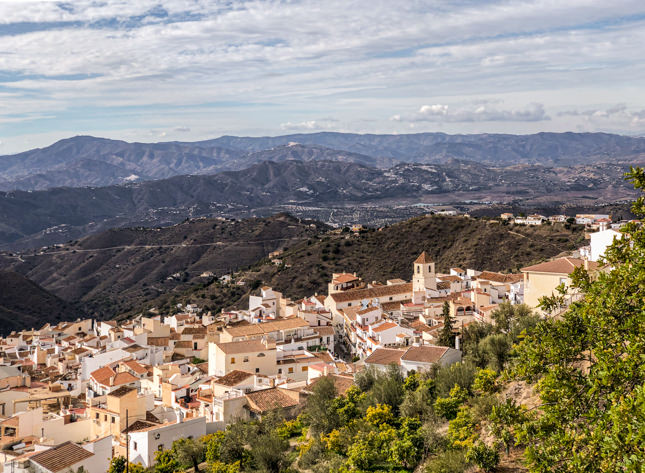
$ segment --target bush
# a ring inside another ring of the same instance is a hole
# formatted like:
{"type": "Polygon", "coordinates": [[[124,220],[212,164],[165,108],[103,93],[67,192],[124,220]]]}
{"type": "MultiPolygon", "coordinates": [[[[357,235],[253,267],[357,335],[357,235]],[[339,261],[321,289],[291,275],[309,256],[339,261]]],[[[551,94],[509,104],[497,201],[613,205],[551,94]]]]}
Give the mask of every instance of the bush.
{"type": "Polygon", "coordinates": [[[449,397],[441,397],[436,400],[434,404],[435,413],[440,416],[448,420],[452,420],[456,417],[459,407],[463,404],[467,397],[467,391],[456,384],[451,391],[449,397]]]}
{"type": "Polygon", "coordinates": [[[473,390],[483,393],[494,393],[497,389],[497,373],[490,369],[482,369],[477,372],[477,374],[473,383],[473,390]]]}
{"type": "Polygon", "coordinates": [[[492,471],[499,464],[499,452],[495,449],[486,445],[482,442],[478,442],[467,451],[466,456],[467,461],[476,465],[486,472],[492,471]]]}
{"type": "Polygon", "coordinates": [[[463,473],[468,466],[464,453],[458,450],[450,450],[440,453],[438,456],[427,462],[425,469],[425,473],[463,473]]]}
{"type": "Polygon", "coordinates": [[[470,447],[477,438],[477,434],[475,431],[475,423],[470,409],[465,406],[461,406],[456,416],[449,424],[447,436],[453,447],[470,447]]]}
{"type": "Polygon", "coordinates": [[[456,363],[448,367],[443,366],[438,369],[435,374],[436,389],[437,395],[444,397],[448,396],[453,387],[457,385],[465,390],[469,391],[475,378],[476,367],[470,363],[464,362],[456,363]]]}

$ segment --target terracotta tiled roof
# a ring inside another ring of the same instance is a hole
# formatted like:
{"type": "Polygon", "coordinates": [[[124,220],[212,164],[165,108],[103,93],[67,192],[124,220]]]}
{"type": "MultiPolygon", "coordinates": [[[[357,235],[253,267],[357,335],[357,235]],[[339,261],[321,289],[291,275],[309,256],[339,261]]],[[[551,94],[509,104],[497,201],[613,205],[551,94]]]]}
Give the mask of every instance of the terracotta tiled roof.
{"type": "Polygon", "coordinates": [[[389,285],[387,285],[363,289],[351,290],[340,293],[336,293],[329,295],[333,300],[338,303],[368,299],[412,293],[412,283],[389,285]]]}
{"type": "Polygon", "coordinates": [[[441,290],[450,289],[450,282],[448,281],[440,281],[442,282],[437,282],[437,289],[441,290]]]}
{"type": "Polygon", "coordinates": [[[448,350],[448,347],[423,345],[418,347],[414,346],[409,348],[401,358],[401,360],[428,363],[437,363],[448,350]]]}
{"type": "Polygon", "coordinates": [[[30,458],[31,461],[54,473],[72,467],[73,465],[93,456],[94,454],[83,448],[69,441],[35,455],[30,458]]]}
{"type": "Polygon", "coordinates": [[[245,371],[239,370],[233,370],[224,376],[217,379],[215,383],[226,386],[234,386],[244,381],[253,376],[253,374],[245,371]]]}
{"type": "Polygon", "coordinates": [[[344,395],[349,388],[354,384],[354,380],[352,376],[329,375],[327,376],[323,376],[316,378],[308,385],[305,391],[312,392],[316,384],[322,379],[326,377],[331,378],[334,382],[335,387],[338,395],[344,395]]]}
{"type": "Polygon", "coordinates": [[[384,323],[378,326],[379,327],[372,328],[372,331],[378,333],[394,328],[399,326],[396,323],[392,322],[384,322],[384,323]]]}
{"type": "Polygon", "coordinates": [[[147,344],[151,346],[168,346],[170,339],[170,337],[148,337],[147,340],[147,344]]]}
{"type": "Polygon", "coordinates": [[[487,271],[484,271],[476,277],[479,280],[485,280],[494,282],[505,283],[513,283],[521,281],[523,278],[523,274],[506,274],[487,271]]]}
{"type": "Polygon", "coordinates": [[[145,430],[150,428],[159,426],[159,424],[147,421],[141,420],[136,420],[134,423],[129,426],[129,428],[123,429],[122,433],[131,432],[135,432],[145,430]]]}
{"type": "Polygon", "coordinates": [[[90,376],[95,379],[98,383],[108,385],[110,377],[114,376],[115,374],[114,370],[108,366],[103,367],[98,369],[92,372],[90,376]]]}
{"type": "Polygon", "coordinates": [[[228,333],[231,337],[240,337],[247,336],[262,335],[282,330],[287,330],[308,327],[308,323],[302,319],[296,317],[294,318],[284,319],[261,323],[255,324],[248,324],[232,326],[224,328],[224,331],[228,333]]]}
{"type": "Polygon", "coordinates": [[[216,345],[226,354],[249,353],[263,351],[267,350],[266,346],[259,340],[245,340],[241,341],[224,343],[217,343],[216,345]]]}
{"type": "Polygon", "coordinates": [[[433,261],[427,254],[424,250],[414,262],[414,264],[425,264],[432,263],[433,261]]]}
{"type": "Polygon", "coordinates": [[[373,353],[372,353],[364,360],[366,364],[371,364],[388,365],[392,363],[399,364],[401,358],[405,352],[404,350],[385,348],[376,348],[373,353]]]}
{"type": "Polygon", "coordinates": [[[442,275],[444,276],[440,276],[437,278],[443,281],[456,282],[462,282],[462,280],[459,276],[453,275],[442,275]]]}
{"type": "Polygon", "coordinates": [[[130,369],[138,374],[147,374],[148,370],[143,366],[136,361],[134,360],[131,360],[124,362],[124,365],[130,369]]]}
{"type": "MultiPolygon", "coordinates": [[[[521,272],[538,272],[560,274],[571,274],[575,269],[584,265],[584,260],[577,258],[565,257],[554,260],[527,267],[521,268],[521,272]]],[[[599,265],[595,262],[589,262],[589,269],[596,269],[599,265]]]]}
{"type": "Polygon", "coordinates": [[[185,327],[181,333],[183,335],[206,334],[207,330],[205,326],[202,326],[198,327],[185,327]]]}
{"type": "Polygon", "coordinates": [[[131,373],[125,372],[121,373],[117,373],[112,384],[112,386],[119,386],[124,384],[128,384],[134,382],[138,380],[138,378],[134,377],[131,373]]]}
{"type": "Polygon", "coordinates": [[[114,397],[120,398],[124,396],[133,391],[136,391],[136,388],[125,386],[121,386],[121,387],[109,393],[108,395],[114,397]]]}
{"type": "Polygon", "coordinates": [[[249,404],[249,408],[253,411],[261,413],[276,409],[293,407],[300,403],[296,399],[286,394],[280,388],[272,388],[258,391],[245,394],[249,404]]]}
{"type": "Polygon", "coordinates": [[[360,279],[352,274],[344,273],[339,275],[332,280],[334,281],[332,282],[341,284],[358,280],[358,279],[360,279]]]}

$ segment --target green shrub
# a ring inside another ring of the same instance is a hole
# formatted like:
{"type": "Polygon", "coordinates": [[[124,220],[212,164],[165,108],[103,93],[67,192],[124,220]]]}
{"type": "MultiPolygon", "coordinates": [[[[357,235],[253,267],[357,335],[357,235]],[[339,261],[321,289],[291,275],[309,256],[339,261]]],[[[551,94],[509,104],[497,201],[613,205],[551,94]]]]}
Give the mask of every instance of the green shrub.
{"type": "Polygon", "coordinates": [[[466,454],[467,461],[476,465],[484,471],[487,472],[493,471],[499,462],[499,452],[495,449],[484,444],[483,442],[479,441],[469,448],[466,454]]]}

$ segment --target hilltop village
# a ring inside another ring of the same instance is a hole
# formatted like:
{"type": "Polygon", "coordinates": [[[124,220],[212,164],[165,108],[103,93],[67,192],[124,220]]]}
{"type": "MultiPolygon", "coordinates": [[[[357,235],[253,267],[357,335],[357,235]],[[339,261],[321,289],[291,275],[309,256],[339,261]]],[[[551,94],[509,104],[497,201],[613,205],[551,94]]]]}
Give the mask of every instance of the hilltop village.
{"type": "MultiPolygon", "coordinates": [[[[180,438],[197,438],[223,429],[238,419],[259,419],[277,409],[284,413],[297,412],[321,377],[333,377],[340,394],[353,384],[355,374],[368,367],[384,370],[394,363],[405,373],[429,370],[435,365],[448,366],[461,360],[460,335],[465,326],[478,322],[495,323],[492,315],[501,304],[526,304],[540,313],[539,299],[569,285],[571,273],[580,266],[594,272],[607,246],[622,235],[601,219],[588,223],[600,231],[590,234],[589,245],[570,255],[523,268],[515,275],[476,269],[455,267],[442,274],[427,251],[410,262],[410,280],[364,281],[358,273],[334,273],[325,294],[306,295],[295,301],[266,285],[249,298],[248,309],[211,314],[192,304],[178,306],[173,314],[148,313],[124,322],[83,319],[9,334],[0,341],[0,465],[12,473],[74,471],[82,467],[87,473],[107,472],[112,457],[127,456],[130,462],[149,467],[155,462],[155,453],[167,449],[180,438]],[[446,321],[450,321],[453,342],[448,347],[440,344],[446,321]]],[[[565,296],[565,306],[579,296],[571,291],[565,296]]]]}

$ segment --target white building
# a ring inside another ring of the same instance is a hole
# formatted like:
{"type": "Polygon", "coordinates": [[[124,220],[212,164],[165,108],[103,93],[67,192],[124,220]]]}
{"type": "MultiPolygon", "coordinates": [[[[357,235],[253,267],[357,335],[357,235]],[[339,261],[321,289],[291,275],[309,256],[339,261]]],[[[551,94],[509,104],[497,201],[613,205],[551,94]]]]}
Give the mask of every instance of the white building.
{"type": "Polygon", "coordinates": [[[589,260],[596,262],[602,257],[603,257],[607,248],[612,245],[615,239],[622,239],[623,234],[615,230],[609,229],[590,234],[590,253],[589,260]]]}
{"type": "Polygon", "coordinates": [[[146,468],[150,466],[154,463],[154,457],[156,452],[162,450],[171,448],[173,441],[183,438],[200,438],[206,434],[206,421],[205,417],[199,417],[197,418],[187,419],[172,423],[163,424],[156,426],[145,426],[145,423],[141,423],[141,430],[129,432],[130,457],[132,463],[140,463],[146,468]]]}

